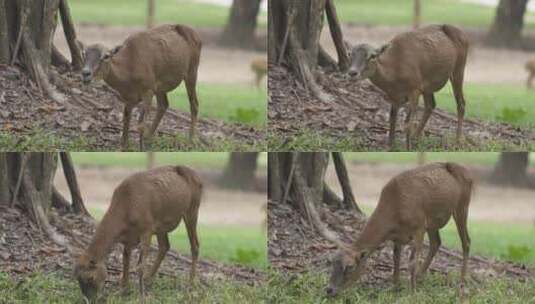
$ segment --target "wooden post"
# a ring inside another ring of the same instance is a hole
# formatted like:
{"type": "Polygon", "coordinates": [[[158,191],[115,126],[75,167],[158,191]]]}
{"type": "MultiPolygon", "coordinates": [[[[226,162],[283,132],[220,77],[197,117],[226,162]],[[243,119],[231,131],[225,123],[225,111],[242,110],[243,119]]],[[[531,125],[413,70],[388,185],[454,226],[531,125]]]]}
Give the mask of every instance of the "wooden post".
{"type": "Polygon", "coordinates": [[[413,28],[415,29],[419,28],[419,27],[421,23],[421,1],[419,0],[414,0],[414,9],[413,24],[413,28]]]}
{"type": "Polygon", "coordinates": [[[148,0],[147,19],[147,28],[151,29],[150,28],[154,27],[155,19],[154,21],[155,9],[155,0],[148,0]]]}

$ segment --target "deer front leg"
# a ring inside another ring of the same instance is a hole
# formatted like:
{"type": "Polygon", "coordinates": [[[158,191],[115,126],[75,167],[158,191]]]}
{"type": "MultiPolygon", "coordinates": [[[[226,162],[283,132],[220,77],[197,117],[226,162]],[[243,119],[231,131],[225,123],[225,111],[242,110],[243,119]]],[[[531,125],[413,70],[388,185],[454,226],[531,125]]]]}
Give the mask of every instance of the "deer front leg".
{"type": "Polygon", "coordinates": [[[411,250],[410,261],[409,270],[410,268],[410,282],[411,292],[415,293],[416,283],[417,273],[419,261],[420,254],[423,246],[424,231],[418,231],[415,235],[413,241],[411,250]]]}
{"type": "Polygon", "coordinates": [[[146,142],[150,142],[150,131],[146,127],[146,120],[149,115],[150,117],[150,109],[152,98],[153,97],[152,93],[148,93],[147,95],[143,97],[141,105],[141,110],[138,122],[139,142],[140,151],[144,151],[146,142]]]}
{"type": "Polygon", "coordinates": [[[123,114],[123,131],[121,143],[121,149],[125,152],[128,148],[128,143],[129,129],[131,117],[132,109],[131,105],[125,104],[123,114]]]}
{"type": "Polygon", "coordinates": [[[406,147],[409,152],[412,148],[412,137],[416,130],[416,118],[419,94],[420,93],[416,92],[409,96],[408,103],[408,112],[406,120],[405,119],[406,125],[405,124],[406,131],[406,147]]]}

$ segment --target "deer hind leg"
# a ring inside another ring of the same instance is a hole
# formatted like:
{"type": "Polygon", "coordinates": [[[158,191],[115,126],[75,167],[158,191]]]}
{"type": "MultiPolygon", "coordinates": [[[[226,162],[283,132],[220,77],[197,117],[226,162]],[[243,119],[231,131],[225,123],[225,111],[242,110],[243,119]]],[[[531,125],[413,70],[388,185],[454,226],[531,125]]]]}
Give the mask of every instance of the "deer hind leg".
{"type": "Polygon", "coordinates": [[[156,259],[149,274],[148,278],[152,279],[156,273],[159,268],[160,265],[166,254],[170,248],[170,244],[169,241],[168,236],[165,232],[161,234],[157,234],[158,248],[158,254],[156,259]]]}
{"type": "Polygon", "coordinates": [[[126,104],[124,105],[123,116],[123,130],[121,142],[121,149],[124,151],[128,149],[128,145],[129,129],[131,118],[132,111],[132,107],[130,105],[126,104]]]}
{"type": "Polygon", "coordinates": [[[393,260],[394,264],[393,275],[393,282],[395,287],[399,287],[400,283],[400,267],[401,251],[402,247],[400,243],[394,242],[393,251],[393,260]]]}
{"type": "Polygon", "coordinates": [[[150,245],[151,234],[146,234],[141,236],[140,243],[140,250],[138,263],[137,270],[139,278],[139,284],[141,299],[143,302],[146,291],[145,288],[145,274],[146,264],[147,264],[150,245]]]}
{"type": "Polygon", "coordinates": [[[464,119],[465,111],[465,102],[463,90],[463,84],[464,72],[463,71],[459,72],[455,72],[453,76],[451,77],[450,82],[451,80],[453,90],[457,105],[457,118],[458,116],[457,126],[456,139],[458,144],[460,144],[462,139],[462,131],[464,119]]]}
{"type": "Polygon", "coordinates": [[[416,287],[416,280],[420,254],[423,246],[424,231],[418,231],[415,235],[412,244],[411,248],[410,261],[409,270],[410,268],[410,282],[411,292],[414,292],[416,287]]]}
{"type": "Polygon", "coordinates": [[[185,80],[186,90],[187,88],[188,97],[190,105],[190,111],[191,119],[189,137],[191,143],[195,136],[197,120],[198,120],[199,101],[198,100],[196,88],[197,80],[198,66],[198,62],[192,66],[185,80]]]}
{"type": "Polygon", "coordinates": [[[198,260],[199,250],[199,242],[197,234],[197,224],[198,212],[191,212],[194,214],[189,214],[184,219],[187,231],[190,244],[191,257],[190,282],[193,284],[196,274],[196,268],[198,260]]]}
{"type": "Polygon", "coordinates": [[[467,273],[469,254],[471,241],[468,233],[467,226],[467,212],[461,211],[459,207],[454,214],[454,218],[457,228],[461,241],[463,253],[463,262],[461,272],[461,286],[464,286],[465,282],[466,273],[467,273]]]}
{"type": "Polygon", "coordinates": [[[415,137],[417,139],[419,139],[423,130],[431,115],[436,106],[436,102],[434,96],[434,94],[430,93],[432,94],[423,94],[425,106],[425,110],[421,121],[416,132],[415,137]]]}
{"type": "Polygon", "coordinates": [[[441,240],[440,235],[438,230],[433,230],[427,232],[429,239],[429,251],[423,265],[418,274],[418,277],[423,277],[430,265],[439,248],[441,245],[441,240]]]}
{"type": "Polygon", "coordinates": [[[157,111],[156,115],[148,132],[150,138],[151,137],[152,138],[162,119],[169,106],[168,98],[167,97],[166,93],[160,93],[156,95],[157,101],[157,111]]]}

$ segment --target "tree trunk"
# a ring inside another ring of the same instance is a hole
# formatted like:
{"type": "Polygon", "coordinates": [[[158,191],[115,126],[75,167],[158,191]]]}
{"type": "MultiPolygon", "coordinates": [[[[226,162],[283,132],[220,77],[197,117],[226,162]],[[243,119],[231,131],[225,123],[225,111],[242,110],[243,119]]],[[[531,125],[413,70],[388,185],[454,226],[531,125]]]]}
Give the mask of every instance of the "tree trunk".
{"type": "Polygon", "coordinates": [[[487,44],[498,47],[503,47],[516,48],[521,47],[521,34],[524,24],[524,16],[526,11],[528,0],[500,0],[500,1],[497,7],[495,18],[487,38],[487,44]]]}
{"type": "MultiPolygon", "coordinates": [[[[57,207],[61,199],[64,209],[66,200],[56,190],[53,184],[58,162],[58,157],[57,153],[0,153],[0,167],[1,173],[0,183],[1,197],[0,204],[9,205],[23,209],[33,222],[56,243],[61,245],[65,245],[65,241],[63,237],[56,232],[49,222],[49,212],[53,207],[57,207]]],[[[74,170],[64,160],[63,165],[69,187],[72,185],[77,185],[74,170]]],[[[71,188],[71,193],[73,193],[73,200],[77,200],[78,206],[70,209],[78,209],[80,213],[88,214],[79,193],[75,194],[71,188]]],[[[61,158],[70,160],[68,153],[63,153],[61,158]]],[[[67,201],[67,206],[71,205],[67,201]]]]}
{"type": "Polygon", "coordinates": [[[258,152],[232,152],[226,167],[220,180],[220,184],[224,187],[232,189],[245,189],[254,190],[256,187],[256,180],[255,176],[257,167],[258,152]]]}
{"type": "Polygon", "coordinates": [[[413,24],[413,28],[416,29],[420,27],[421,21],[421,1],[419,0],[414,0],[414,7],[413,24]]]}
{"type": "Polygon", "coordinates": [[[243,48],[256,48],[257,46],[255,33],[257,25],[257,20],[260,10],[261,0],[234,0],[231,7],[229,19],[220,39],[221,44],[227,46],[243,48]]]}
{"type": "Polygon", "coordinates": [[[54,50],[53,41],[54,33],[56,29],[58,12],[61,11],[62,21],[68,43],[71,50],[72,64],[75,69],[79,69],[82,65],[81,52],[76,36],[66,0],[0,0],[0,63],[8,63],[12,65],[16,62],[28,72],[39,88],[51,98],[61,100],[60,96],[49,82],[49,68],[53,57],[58,58],[57,54],[54,50]]]}
{"type": "Polygon", "coordinates": [[[335,69],[345,70],[349,64],[349,59],[333,0],[270,0],[269,7],[270,20],[268,37],[269,41],[269,62],[275,64],[285,64],[300,79],[304,86],[309,90],[319,99],[325,101],[330,101],[333,97],[327,94],[318,84],[316,80],[318,65],[329,66],[334,62],[327,53],[323,51],[319,43],[326,13],[331,33],[338,55],[338,66],[331,66],[335,69]]]}
{"type": "MultiPolygon", "coordinates": [[[[289,152],[282,153],[270,152],[268,158],[268,176],[269,190],[268,197],[276,203],[290,204],[294,208],[299,211],[303,218],[311,223],[323,237],[335,243],[339,242],[338,238],[327,227],[321,220],[321,204],[330,203],[324,199],[328,196],[342,203],[342,199],[332,192],[325,182],[325,175],[329,160],[329,154],[326,152],[289,152]]],[[[352,195],[350,187],[345,187],[350,184],[346,174],[341,173],[345,167],[343,159],[340,154],[333,154],[338,164],[337,172],[340,172],[339,178],[343,183],[344,193],[348,201],[352,195]]],[[[358,212],[358,207],[355,202],[353,209],[358,212]]],[[[340,209],[344,207],[343,204],[339,204],[340,209]]]]}
{"type": "Polygon", "coordinates": [[[527,177],[527,170],[529,162],[529,152],[502,152],[500,156],[499,160],[494,169],[494,171],[491,177],[491,182],[501,185],[520,187],[531,187],[535,186],[534,182],[527,177]]]}

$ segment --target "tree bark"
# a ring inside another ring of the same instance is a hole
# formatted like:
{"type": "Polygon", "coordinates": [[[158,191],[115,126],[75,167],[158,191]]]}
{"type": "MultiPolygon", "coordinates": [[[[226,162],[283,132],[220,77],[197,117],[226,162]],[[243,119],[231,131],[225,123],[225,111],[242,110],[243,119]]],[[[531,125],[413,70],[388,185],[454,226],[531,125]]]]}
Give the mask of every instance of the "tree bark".
{"type": "MultiPolygon", "coordinates": [[[[2,192],[2,196],[15,203],[12,207],[17,207],[22,209],[37,227],[49,237],[54,242],[60,245],[66,245],[64,238],[59,234],[55,230],[49,222],[49,213],[51,209],[59,207],[63,210],[76,208],[69,208],[69,204],[57,191],[53,184],[58,162],[58,157],[57,153],[0,153],[0,169],[3,177],[7,177],[7,181],[0,181],[0,185],[2,192]]],[[[64,168],[66,171],[69,187],[72,187],[73,183],[77,186],[73,167],[69,168],[69,164],[65,163],[64,168]]],[[[85,210],[78,191],[79,201],[80,205],[75,207],[82,211],[85,210]]],[[[63,153],[62,157],[71,160],[67,153],[63,153]]],[[[0,203],[4,203],[3,198],[0,203]]]]}
{"type": "Polygon", "coordinates": [[[72,204],[72,208],[75,213],[80,214],[89,215],[89,213],[85,207],[81,194],[72,160],[69,153],[65,152],[60,153],[61,158],[63,171],[68,185],[71,196],[72,204]]]}
{"type": "Polygon", "coordinates": [[[343,207],[350,210],[354,210],[363,215],[363,213],[358,206],[354,197],[349,178],[347,170],[343,156],[343,154],[339,152],[332,152],[333,160],[338,178],[340,184],[343,192],[343,207]]]}
{"type": "Polygon", "coordinates": [[[73,69],[79,69],[82,65],[82,56],[66,0],[0,0],[0,63],[18,64],[28,72],[31,78],[44,93],[56,101],[63,101],[62,95],[58,93],[49,81],[49,68],[54,57],[54,63],[60,63],[61,59],[53,45],[53,39],[57,24],[57,16],[60,11],[68,44],[71,51],[73,69]],[[6,61],[6,54],[9,59],[6,61]]]}
{"type": "Polygon", "coordinates": [[[326,5],[326,13],[329,26],[336,49],[338,57],[338,66],[341,71],[346,71],[350,65],[350,61],[348,53],[346,49],[340,24],[338,20],[336,9],[333,0],[327,0],[326,5]]]}
{"type": "Polygon", "coordinates": [[[257,167],[258,152],[232,152],[226,167],[220,180],[220,184],[224,187],[232,189],[245,189],[254,190],[256,187],[256,180],[255,176],[257,167]]]}
{"type": "Polygon", "coordinates": [[[535,187],[533,180],[530,180],[527,174],[527,170],[529,162],[529,152],[502,152],[491,177],[491,182],[501,185],[520,187],[535,187]]]}
{"type": "Polygon", "coordinates": [[[524,16],[526,11],[528,0],[500,0],[500,1],[497,7],[495,18],[487,38],[487,43],[492,46],[501,47],[516,48],[521,47],[521,34],[524,24],[524,16]]]}
{"type": "Polygon", "coordinates": [[[220,41],[222,45],[241,48],[256,48],[257,46],[255,31],[257,26],[257,20],[260,10],[261,0],[234,0],[231,7],[228,22],[222,34],[220,41]]]}

